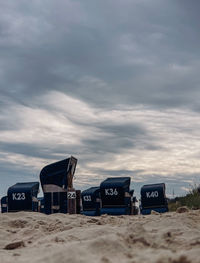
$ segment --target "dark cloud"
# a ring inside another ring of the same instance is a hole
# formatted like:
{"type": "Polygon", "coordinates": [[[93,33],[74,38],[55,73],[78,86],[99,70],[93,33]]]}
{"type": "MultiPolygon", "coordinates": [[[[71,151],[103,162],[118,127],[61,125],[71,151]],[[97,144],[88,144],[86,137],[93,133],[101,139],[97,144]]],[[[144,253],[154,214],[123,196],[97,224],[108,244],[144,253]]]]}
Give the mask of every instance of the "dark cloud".
{"type": "Polygon", "coordinates": [[[17,98],[22,97],[37,96],[50,90],[59,90],[83,99],[91,103],[107,106],[122,103],[140,103],[155,106],[173,107],[187,104],[188,106],[194,103],[194,94],[196,96],[199,79],[198,71],[195,66],[194,61],[199,61],[199,38],[196,16],[196,1],[189,9],[186,2],[174,1],[151,1],[150,3],[134,1],[111,1],[107,3],[95,4],[90,1],[78,2],[62,1],[56,6],[51,0],[48,7],[41,2],[27,4],[20,0],[13,10],[11,4],[2,6],[1,12],[5,14],[1,19],[1,40],[0,47],[2,66],[2,89],[10,89],[10,94],[14,94],[17,98]],[[191,71],[181,74],[169,67],[174,64],[191,67],[191,71]]]}
{"type": "Polygon", "coordinates": [[[145,134],[146,134],[146,132],[145,128],[141,127],[141,125],[137,124],[133,125],[135,124],[126,125],[128,124],[118,125],[112,125],[101,123],[99,126],[97,123],[96,127],[101,128],[102,131],[113,135],[114,136],[120,137],[129,138],[137,136],[141,136],[145,134]]]}
{"type": "Polygon", "coordinates": [[[130,125],[106,125],[101,124],[101,125],[97,125],[98,129],[100,126],[102,131],[105,135],[98,138],[89,139],[85,139],[82,141],[85,146],[86,150],[93,153],[98,153],[102,154],[107,153],[120,153],[125,152],[131,149],[155,150],[162,149],[157,140],[157,143],[153,138],[153,136],[147,133],[144,128],[132,124],[130,125]]]}
{"type": "Polygon", "coordinates": [[[38,146],[32,144],[22,143],[13,143],[5,142],[7,143],[0,142],[0,147],[2,152],[3,151],[9,153],[13,153],[20,154],[31,157],[43,158],[48,159],[56,158],[56,155],[53,154],[49,148],[42,147],[38,145],[38,146]]]}

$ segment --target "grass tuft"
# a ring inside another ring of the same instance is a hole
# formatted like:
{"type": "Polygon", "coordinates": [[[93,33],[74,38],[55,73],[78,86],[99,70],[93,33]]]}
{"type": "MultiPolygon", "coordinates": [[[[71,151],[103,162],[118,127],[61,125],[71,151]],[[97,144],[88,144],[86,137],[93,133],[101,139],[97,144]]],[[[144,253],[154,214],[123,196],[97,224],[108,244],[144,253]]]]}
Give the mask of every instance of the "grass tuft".
{"type": "Polygon", "coordinates": [[[169,200],[168,207],[169,207],[169,211],[176,211],[177,209],[178,208],[184,206],[188,207],[190,209],[200,209],[200,186],[194,185],[189,192],[189,193],[184,196],[180,197],[177,197],[173,199],[169,200]]]}

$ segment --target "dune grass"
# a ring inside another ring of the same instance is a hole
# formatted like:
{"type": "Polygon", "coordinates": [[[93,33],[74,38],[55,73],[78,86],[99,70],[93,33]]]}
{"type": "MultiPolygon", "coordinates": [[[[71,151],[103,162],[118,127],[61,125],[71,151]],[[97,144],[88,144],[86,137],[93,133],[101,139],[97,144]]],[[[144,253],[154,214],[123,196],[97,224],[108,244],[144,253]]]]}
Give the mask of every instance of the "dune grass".
{"type": "Polygon", "coordinates": [[[194,185],[196,186],[193,186],[189,192],[189,193],[184,196],[180,197],[176,197],[175,199],[170,200],[168,205],[169,207],[169,211],[176,211],[177,208],[184,206],[188,207],[190,209],[200,209],[200,186],[194,185]]]}

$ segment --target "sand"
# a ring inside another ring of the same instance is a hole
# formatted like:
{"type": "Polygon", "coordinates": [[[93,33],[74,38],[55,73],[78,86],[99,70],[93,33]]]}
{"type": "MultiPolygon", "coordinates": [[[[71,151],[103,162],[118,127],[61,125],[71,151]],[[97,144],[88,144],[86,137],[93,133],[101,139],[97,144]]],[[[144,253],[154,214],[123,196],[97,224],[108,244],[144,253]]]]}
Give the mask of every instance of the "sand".
{"type": "Polygon", "coordinates": [[[108,263],[112,262],[119,263],[123,262],[136,263],[154,262],[159,263],[179,263],[200,262],[200,210],[186,212],[179,213],[154,214],[147,216],[115,216],[88,217],[80,215],[56,214],[47,216],[39,213],[31,213],[25,212],[2,214],[0,216],[0,262],[3,263],[31,263],[42,262],[55,263],[53,262],[66,263],[85,262],[90,263],[97,262],[108,263]]]}

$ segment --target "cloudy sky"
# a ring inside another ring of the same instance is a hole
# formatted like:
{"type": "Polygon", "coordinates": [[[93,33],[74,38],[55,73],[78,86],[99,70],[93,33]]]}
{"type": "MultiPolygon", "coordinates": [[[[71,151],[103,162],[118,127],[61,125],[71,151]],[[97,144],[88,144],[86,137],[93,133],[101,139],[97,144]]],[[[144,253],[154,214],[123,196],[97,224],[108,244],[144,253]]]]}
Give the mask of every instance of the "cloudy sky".
{"type": "Polygon", "coordinates": [[[168,195],[180,195],[185,193],[191,184],[200,182],[200,47],[200,21],[199,16],[200,4],[199,0],[108,0],[104,1],[86,0],[82,1],[74,0],[44,0],[24,1],[0,0],[0,171],[0,196],[6,194],[7,187],[17,182],[38,180],[39,173],[44,165],[66,158],[71,155],[78,158],[75,184],[76,188],[85,189],[89,186],[96,185],[109,176],[132,176],[132,186],[138,194],[142,184],[166,182],[168,195]]]}

